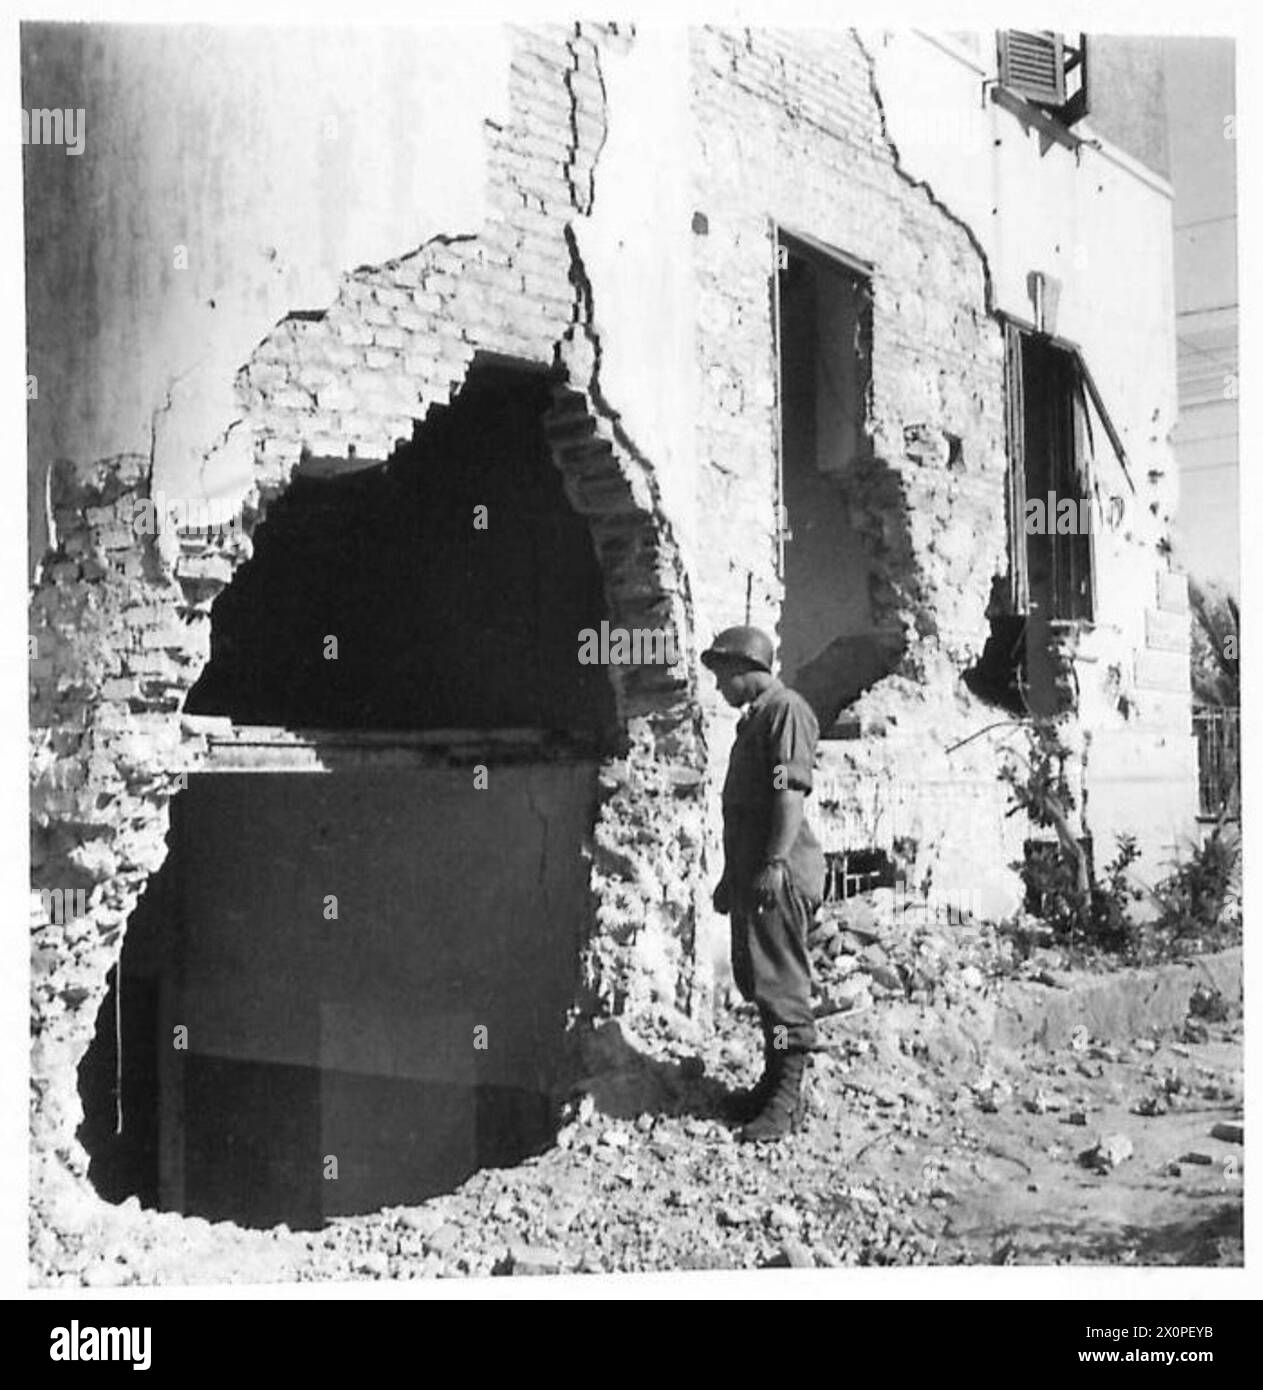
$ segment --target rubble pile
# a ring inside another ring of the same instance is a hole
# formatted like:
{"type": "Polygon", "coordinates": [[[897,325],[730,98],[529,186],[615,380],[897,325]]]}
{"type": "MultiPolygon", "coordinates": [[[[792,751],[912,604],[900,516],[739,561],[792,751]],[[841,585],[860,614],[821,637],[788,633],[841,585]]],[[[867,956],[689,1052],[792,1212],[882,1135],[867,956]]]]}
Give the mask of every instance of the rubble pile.
{"type": "Polygon", "coordinates": [[[638,1035],[612,1021],[592,1035],[586,1057],[593,1071],[564,1103],[554,1145],[515,1167],[478,1171],[455,1191],[422,1203],[329,1221],[321,1231],[260,1231],[142,1210],[135,1203],[58,1212],[57,1235],[36,1232],[36,1282],[87,1285],[408,1279],[690,1270],[998,1263],[1241,1264],[1244,1172],[1242,1020],[1238,1009],[1211,1021],[1199,997],[1182,1031],[1106,1042],[1078,1030],[1064,1046],[1006,1049],[956,1045],[944,1019],[970,1019],[970,998],[996,987],[994,941],[981,927],[926,950],[936,933],[922,922],[896,934],[852,911],[845,926],[826,922],[812,946],[840,968],[821,972],[822,998],[839,982],[863,977],[870,1006],[823,1014],[806,1085],[808,1112],[804,1128],[779,1146],[744,1146],[722,1116],[725,1097],[757,1075],[759,1042],[754,1011],[745,1003],[724,1010],[709,1033],[663,1005],[638,1035]],[[878,967],[900,977],[900,993],[882,983],[878,967]]]}
{"type": "Polygon", "coordinates": [[[871,1006],[874,999],[898,996],[946,1008],[962,1002],[999,974],[1013,972],[1013,943],[991,923],[962,920],[948,908],[920,898],[912,899],[894,889],[878,889],[823,906],[809,943],[820,1001],[817,1015],[858,1012],[871,1006]]]}

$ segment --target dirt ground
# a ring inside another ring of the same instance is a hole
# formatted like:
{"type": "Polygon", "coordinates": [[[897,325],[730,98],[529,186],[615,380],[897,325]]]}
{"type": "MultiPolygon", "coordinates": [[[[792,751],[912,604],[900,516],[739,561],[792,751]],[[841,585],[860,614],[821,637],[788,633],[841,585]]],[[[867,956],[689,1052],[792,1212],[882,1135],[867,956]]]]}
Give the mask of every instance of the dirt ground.
{"type": "MultiPolygon", "coordinates": [[[[719,1112],[726,1091],[750,1082],[757,1070],[754,1018],[747,1004],[727,1008],[707,1035],[677,1015],[662,1017],[660,1036],[633,1038],[615,1023],[600,1034],[603,1063],[573,1102],[554,1146],[514,1168],[480,1171],[453,1193],[414,1206],[334,1221],[319,1232],[253,1231],[123,1207],[84,1211],[72,1251],[58,1251],[63,1274],[35,1282],[122,1284],[355,1280],[522,1274],[941,1264],[1241,1265],[1244,1180],[1242,1022],[1236,1007],[1216,1021],[1194,1016],[1162,1036],[1103,1041],[1076,1028],[1064,1046],[999,1049],[983,1042],[986,1000],[1003,987],[994,938],[965,931],[946,938],[924,924],[897,939],[854,918],[826,924],[817,939],[821,1045],[808,1074],[809,1115],[804,1129],[779,1146],[741,1146],[719,1112]]],[[[36,1239],[36,1268],[52,1254],[36,1239]]],[[[1055,987],[1073,987],[1074,974],[1062,974],[1055,987]]]]}

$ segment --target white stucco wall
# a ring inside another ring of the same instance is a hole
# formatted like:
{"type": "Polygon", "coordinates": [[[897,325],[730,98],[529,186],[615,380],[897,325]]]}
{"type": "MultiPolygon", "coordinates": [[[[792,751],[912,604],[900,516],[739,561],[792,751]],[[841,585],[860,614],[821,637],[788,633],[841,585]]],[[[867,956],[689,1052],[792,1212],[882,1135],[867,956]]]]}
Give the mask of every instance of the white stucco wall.
{"type": "Polygon", "coordinates": [[[1090,119],[1074,127],[1084,144],[1077,151],[1043,136],[993,101],[983,82],[995,77],[993,50],[982,44],[976,54],[910,31],[874,38],[873,48],[888,130],[906,174],[926,183],[943,205],[969,226],[988,261],[995,308],[1030,322],[1035,318],[1027,284],[1028,272],[1040,271],[1061,281],[1055,333],[1079,346],[1127,452],[1133,492],[1099,423],[1095,422],[1093,475],[1106,505],[1118,498],[1123,510],[1116,526],[1095,515],[1096,624],[1081,647],[1079,724],[1094,735],[1088,773],[1089,818],[1106,859],[1118,831],[1136,832],[1146,852],[1145,871],[1152,879],[1175,847],[1187,844],[1195,809],[1195,749],[1188,724],[1188,696],[1170,685],[1179,678],[1179,654],[1145,650],[1158,623],[1179,624],[1179,615],[1158,614],[1159,574],[1168,568],[1157,547],[1175,510],[1178,481],[1169,437],[1177,416],[1171,188],[1168,182],[1092,133],[1090,119]],[[1115,665],[1138,713],[1122,720],[1108,674],[1115,665]],[[1143,688],[1161,665],[1162,690],[1143,688]]]}
{"type": "MultiPolygon", "coordinates": [[[[507,98],[508,32],[501,27],[353,29],[30,25],[24,32],[23,106],[84,109],[87,139],[81,156],[52,145],[26,147],[29,367],[39,385],[29,416],[29,470],[34,499],[54,457],[82,466],[123,452],[155,453],[155,486],[181,496],[203,455],[236,417],[232,377],[270,328],[290,310],[323,308],[333,298],[340,273],[404,254],[432,236],[477,232],[485,214],[484,118],[502,119],[507,98]]],[[[234,459],[217,461],[213,491],[231,489],[250,461],[244,438],[234,459]]],[[[44,549],[43,516],[32,507],[32,559],[44,549]]]]}
{"type": "Polygon", "coordinates": [[[591,216],[575,222],[575,236],[593,289],[595,327],[601,341],[601,387],[639,453],[652,461],[663,504],[691,569],[694,563],[697,502],[694,467],[696,281],[692,271],[690,101],[687,33],[684,28],[641,28],[628,54],[606,54],[602,69],[608,105],[608,131],[597,168],[591,216]]]}

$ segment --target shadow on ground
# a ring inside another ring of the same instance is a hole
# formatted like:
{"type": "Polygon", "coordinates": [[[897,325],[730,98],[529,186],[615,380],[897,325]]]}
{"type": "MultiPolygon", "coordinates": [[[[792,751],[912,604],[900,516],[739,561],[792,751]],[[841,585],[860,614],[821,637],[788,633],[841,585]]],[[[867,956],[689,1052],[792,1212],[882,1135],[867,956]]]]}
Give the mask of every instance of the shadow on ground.
{"type": "Polygon", "coordinates": [[[1127,1224],[1093,1231],[1077,1225],[1055,1223],[1030,1227],[1009,1226],[994,1232],[990,1264],[1116,1264],[1218,1267],[1240,1266],[1243,1262],[1243,1211],[1240,1203],[1221,1203],[1212,1215],[1181,1220],[1154,1227],[1127,1224]]]}

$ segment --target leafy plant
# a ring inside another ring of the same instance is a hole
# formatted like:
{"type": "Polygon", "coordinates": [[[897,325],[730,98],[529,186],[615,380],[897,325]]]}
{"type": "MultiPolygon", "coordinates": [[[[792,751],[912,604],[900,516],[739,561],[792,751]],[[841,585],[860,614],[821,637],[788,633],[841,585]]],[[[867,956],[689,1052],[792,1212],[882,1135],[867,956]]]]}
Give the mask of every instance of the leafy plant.
{"type": "Polygon", "coordinates": [[[1141,855],[1134,835],[1120,834],[1116,837],[1117,853],[1105,868],[1101,882],[1092,888],[1090,930],[1095,941],[1108,950],[1121,951],[1129,949],[1135,943],[1136,927],[1128,909],[1143,896],[1143,891],[1131,882],[1129,871],[1131,866],[1141,855]]]}
{"type": "Polygon", "coordinates": [[[1088,852],[1070,823],[1077,804],[1065,772],[1071,754],[1054,719],[1034,718],[1028,725],[1029,753],[1017,753],[1002,773],[1015,802],[1010,814],[1025,810],[1035,825],[1053,829],[1057,835],[1057,846],[1049,845],[1044,853],[1036,846],[1017,867],[1026,883],[1029,905],[1051,927],[1056,938],[1064,943],[1120,952],[1131,948],[1136,932],[1129,909],[1143,893],[1130,882],[1129,868],[1141,855],[1133,835],[1117,836],[1117,853],[1094,882],[1088,852]]]}
{"type": "Polygon", "coordinates": [[[1189,599],[1192,616],[1191,641],[1192,678],[1195,702],[1202,705],[1223,706],[1240,706],[1239,648],[1240,640],[1240,608],[1231,595],[1211,584],[1201,584],[1191,579],[1189,585],[1189,599]]]}
{"type": "Polygon", "coordinates": [[[1222,818],[1210,834],[1151,891],[1159,909],[1156,928],[1183,943],[1198,939],[1216,940],[1234,934],[1240,923],[1240,838],[1234,827],[1222,818]]]}
{"type": "Polygon", "coordinates": [[[1052,910],[1060,917],[1059,900],[1069,898],[1068,912],[1077,917],[1090,912],[1091,882],[1086,852],[1071,828],[1070,817],[1077,807],[1064,769],[1071,753],[1062,740],[1056,721],[1037,717],[1025,725],[1029,739],[1029,751],[1024,754],[1010,747],[1011,760],[1002,768],[1001,777],[1009,787],[1015,804],[1007,814],[1025,811],[1035,825],[1055,829],[1071,876],[1068,883],[1057,869],[1050,869],[1047,881],[1036,886],[1028,882],[1028,891],[1041,902],[1050,897],[1053,901],[1052,910]]]}

